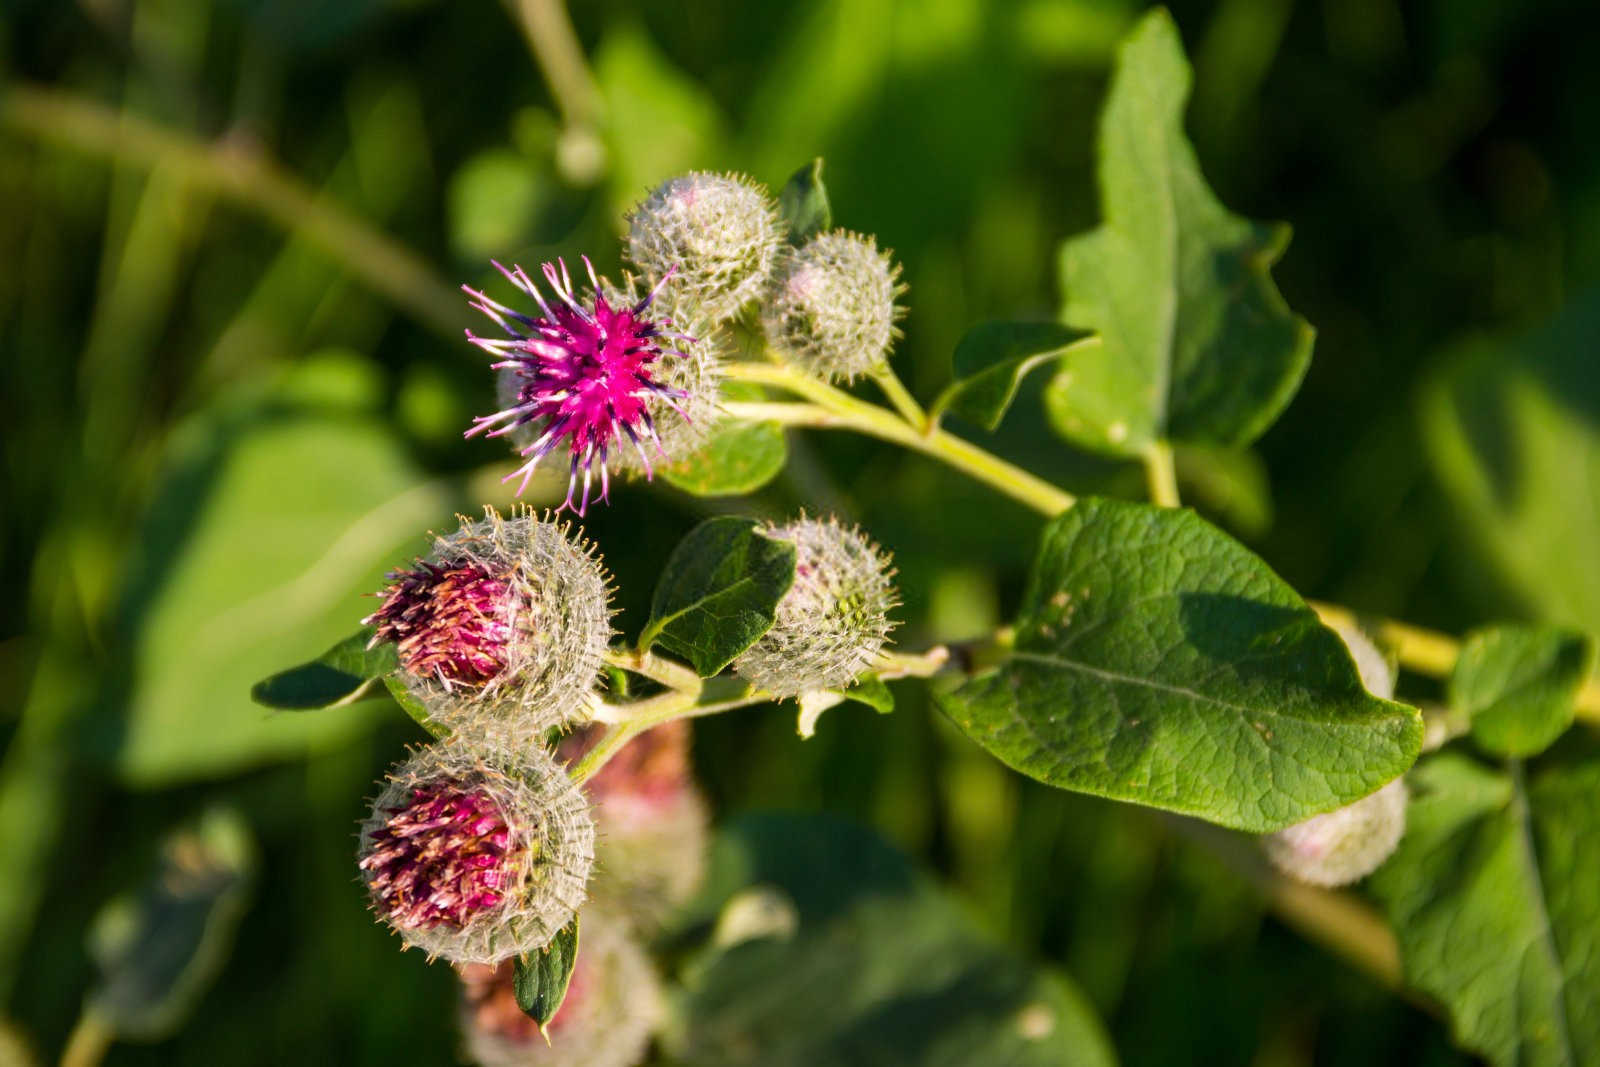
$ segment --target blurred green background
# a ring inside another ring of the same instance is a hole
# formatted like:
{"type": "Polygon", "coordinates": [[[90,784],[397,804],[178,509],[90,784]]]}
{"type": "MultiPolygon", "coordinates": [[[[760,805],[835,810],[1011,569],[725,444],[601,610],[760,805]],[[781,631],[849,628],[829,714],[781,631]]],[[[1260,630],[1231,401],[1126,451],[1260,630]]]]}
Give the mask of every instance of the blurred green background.
{"type": "MultiPolygon", "coordinates": [[[[377,777],[420,732],[380,702],[300,717],[253,707],[248,685],[350,633],[382,575],[458,511],[507,502],[508,456],[460,431],[492,402],[483,357],[459,335],[472,316],[454,286],[486,281],[488,259],[587,254],[614,271],[623,211],[656,181],[691,168],[740,169],[776,187],[811,156],[823,155],[836,221],[895,249],[910,287],[899,371],[924,398],[945,383],[954,344],[979,319],[1053,315],[1057,242],[1096,223],[1092,134],[1112,48],[1143,6],[1121,0],[584,1],[571,14],[591,71],[559,74],[553,95],[523,29],[544,6],[425,0],[10,0],[0,27],[0,364],[6,498],[0,517],[0,1006],[49,1061],[62,1045],[93,976],[84,930],[106,900],[150,875],[162,833],[211,804],[231,804],[256,840],[258,876],[231,958],[176,1037],[112,1049],[109,1064],[448,1063],[456,1056],[452,982],[370,922],[352,862],[355,826],[377,777]]],[[[1244,538],[1303,593],[1457,632],[1490,617],[1552,617],[1600,631],[1600,390],[1594,369],[1600,268],[1600,24],[1589,5],[1548,0],[1226,0],[1172,5],[1197,71],[1188,127],[1209,180],[1234,211],[1293,223],[1296,237],[1275,278],[1320,335],[1301,395],[1252,456],[1185,458],[1188,498],[1244,538]]],[[[1087,991],[1127,1063],[1461,1063],[1440,1024],[1282,928],[1227,870],[1141,813],[1023,782],[938,722],[919,683],[899,683],[893,716],[846,706],[802,744],[787,710],[726,715],[698,726],[695,763],[719,818],[761,807],[830,812],[872,825],[952,886],[980,924],[1027,956],[1061,965],[1087,991]]],[[[787,473],[749,501],[699,501],[659,485],[625,489],[584,523],[618,579],[621,630],[637,630],[659,565],[679,535],[714,508],[786,515],[802,503],[854,518],[897,555],[906,648],[982,635],[1015,605],[1039,521],[1018,506],[919,459],[858,438],[793,435],[787,473]]],[[[1046,430],[1034,382],[993,445],[1074,490],[1138,495],[1139,471],[1073,453],[1046,430]]]]}

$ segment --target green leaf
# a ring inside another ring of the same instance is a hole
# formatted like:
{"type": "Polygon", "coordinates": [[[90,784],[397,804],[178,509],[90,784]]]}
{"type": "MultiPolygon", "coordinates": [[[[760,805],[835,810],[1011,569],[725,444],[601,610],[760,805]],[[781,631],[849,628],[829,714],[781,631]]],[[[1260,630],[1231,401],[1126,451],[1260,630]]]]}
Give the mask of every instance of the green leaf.
{"type": "Polygon", "coordinates": [[[779,195],[779,213],[787,228],[788,240],[795,246],[803,245],[813,236],[832,227],[831,204],[822,178],[823,160],[819,157],[792,173],[779,195]]]}
{"type": "Polygon", "coordinates": [[[89,994],[86,1008],[122,1038],[160,1040],[178,1028],[228,958],[237,924],[242,915],[255,865],[254,848],[242,819],[229,809],[212,809],[195,824],[165,838],[159,870],[138,894],[114,900],[99,913],[89,931],[89,944],[100,978],[89,994]]]}
{"type": "Polygon", "coordinates": [[[1088,497],[1049,524],[1029,582],[1009,659],[937,698],[942,709],[969,736],[1008,765],[1051,785],[1193,815],[1252,833],[1273,831],[1365,796],[1409,767],[1421,747],[1422,719],[1415,709],[1368,695],[1342,642],[1262,560],[1191,512],[1088,497]]]}
{"type": "Polygon", "coordinates": [[[1421,763],[1408,780],[1413,792],[1406,834],[1397,852],[1367,883],[1386,909],[1399,939],[1407,984],[1446,1006],[1456,1040],[1498,1065],[1562,1065],[1600,1062],[1600,907],[1600,808],[1600,759],[1556,765],[1526,784],[1519,763],[1507,773],[1489,769],[1459,752],[1444,751],[1421,763]]]}
{"type": "Polygon", "coordinates": [[[787,450],[783,428],[776,423],[729,420],[717,428],[697,452],[661,469],[661,476],[672,485],[694,495],[711,497],[741,495],[759,489],[781,473],[787,460],[787,450]]]}
{"type": "Polygon", "coordinates": [[[1600,484],[1600,378],[1594,371],[1594,339],[1600,336],[1600,289],[1591,289],[1547,326],[1524,338],[1474,340],[1448,357],[1421,392],[1422,433],[1432,464],[1457,513],[1454,528],[1482,556],[1487,572],[1513,591],[1532,617],[1600,634],[1600,484]]]}
{"type": "Polygon", "coordinates": [[[559,1010],[567,994],[579,950],[579,919],[575,915],[571,922],[561,929],[544,949],[521,956],[516,960],[513,979],[514,992],[519,1008],[542,1028],[550,1022],[559,1010]]]}
{"type": "Polygon", "coordinates": [[[185,423],[173,436],[163,480],[138,535],[123,619],[132,653],[128,712],[102,740],[124,781],[145,786],[229,775],[271,760],[295,758],[347,741],[376,722],[381,706],[367,701],[310,715],[265,714],[249,697],[254,683],[343,639],[371,608],[369,594],[382,587],[385,571],[423,546],[423,532],[463,503],[447,483],[423,478],[401,442],[373,410],[383,379],[364,358],[330,355],[307,358],[268,396],[244,391],[185,423]]]}
{"type": "Polygon", "coordinates": [[[1591,671],[1594,643],[1583,633],[1565,628],[1505,625],[1476,630],[1465,639],[1448,685],[1451,707],[1469,717],[1473,740],[1487,751],[1501,756],[1524,757],[1539,754],[1565,732],[1574,719],[1576,694],[1591,671]]]}
{"type": "Polygon", "coordinates": [[[704,521],[687,535],[670,556],[653,595],[650,618],[640,636],[641,649],[657,643],[691,663],[703,678],[717,674],[771,627],[777,605],[794,581],[795,549],[791,543],[762,536],[753,520],[725,515],[704,521]]]}
{"type": "Polygon", "coordinates": [[[798,696],[799,711],[797,725],[799,735],[804,739],[814,736],[816,724],[822,713],[846,701],[852,701],[869,707],[881,714],[893,712],[894,700],[892,693],[877,674],[864,674],[848,687],[843,689],[815,690],[802,693],[798,696]]]}
{"type": "Polygon", "coordinates": [[[1228,213],[1207,187],[1182,127],[1192,75],[1171,17],[1159,8],[1146,16],[1123,45],[1101,119],[1098,172],[1104,218],[1102,227],[1064,242],[1060,255],[1064,322],[1099,332],[1103,343],[1059,371],[1047,389],[1046,405],[1056,430],[1082,447],[1118,455],[1135,455],[1162,439],[1240,447],[1258,437],[1288,405],[1309,363],[1314,331],[1287,308],[1267,273],[1290,241],[1288,226],[1260,224],[1228,213]]]}
{"type": "Polygon", "coordinates": [[[448,735],[450,731],[432,719],[426,706],[409,689],[402,675],[397,671],[382,676],[383,683],[398,706],[415,722],[435,738],[442,738],[448,735]]]}
{"type": "Polygon", "coordinates": [[[1073,345],[1091,339],[1091,333],[1056,323],[991,321],[975,325],[963,335],[952,357],[953,382],[933,401],[931,415],[951,411],[991,431],[996,430],[1014,399],[1022,379],[1037,366],[1059,359],[1073,345]]]}
{"type": "Polygon", "coordinates": [[[364,629],[335,645],[316,659],[273,675],[252,687],[251,696],[259,704],[285,710],[313,710],[344,705],[362,698],[370,691],[371,683],[396,669],[398,663],[395,645],[389,641],[370,648],[372,630],[364,629]]]}
{"type": "Polygon", "coordinates": [[[815,816],[766,815],[741,818],[722,830],[713,849],[705,889],[688,916],[687,930],[714,930],[687,971],[681,1023],[663,1038],[672,1060],[704,1067],[756,1063],[775,1067],[810,1067],[817,1064],[872,1064],[876,1067],[934,1064],[990,1064],[1101,1067],[1115,1062],[1108,1039],[1082,994],[1063,976],[1032,964],[985,935],[937,885],[874,835],[850,824],[815,816]]]}

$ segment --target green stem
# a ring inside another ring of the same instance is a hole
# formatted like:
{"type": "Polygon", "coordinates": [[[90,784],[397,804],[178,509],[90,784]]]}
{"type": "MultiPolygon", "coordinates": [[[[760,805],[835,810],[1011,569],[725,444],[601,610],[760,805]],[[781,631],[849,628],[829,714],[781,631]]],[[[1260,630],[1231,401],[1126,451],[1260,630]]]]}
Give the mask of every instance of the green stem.
{"type": "Polygon", "coordinates": [[[518,0],[517,8],[523,30],[557,106],[567,124],[591,128],[600,118],[601,98],[597,85],[588,67],[582,48],[562,0],[518,0]]]}
{"type": "Polygon", "coordinates": [[[1141,459],[1144,466],[1150,501],[1160,507],[1173,508],[1181,506],[1175,466],[1173,448],[1169,442],[1162,440],[1153,442],[1142,452],[1141,459]]]}
{"type": "Polygon", "coordinates": [[[889,364],[886,362],[872,372],[873,379],[905,422],[918,432],[926,434],[932,425],[928,416],[889,364]]]}
{"type": "Polygon", "coordinates": [[[466,320],[466,304],[455,288],[439,277],[428,264],[408,248],[319,195],[243,140],[207,143],[128,114],[117,112],[57,90],[13,84],[0,94],[0,126],[47,142],[148,169],[161,164],[167,173],[200,191],[227,198],[257,211],[322,249],[365,285],[429,327],[447,336],[457,337],[466,320]]]}
{"type": "Polygon", "coordinates": [[[1020,468],[944,430],[935,428],[924,434],[884,408],[859,399],[843,391],[779,365],[759,363],[733,363],[726,368],[727,378],[782,388],[803,397],[830,414],[835,421],[820,420],[809,424],[851,430],[886,440],[933,457],[996,488],[1027,505],[1051,516],[1072,507],[1075,497],[1020,468]]]}
{"type": "Polygon", "coordinates": [[[100,1064],[114,1039],[115,1035],[107,1023],[92,1011],[85,1009],[80,1015],[68,1039],[60,1060],[60,1067],[96,1067],[100,1064]]]}
{"type": "Polygon", "coordinates": [[[694,694],[696,698],[701,691],[702,681],[692,669],[648,651],[613,649],[607,650],[604,659],[607,664],[649,678],[674,691],[694,694]]]}

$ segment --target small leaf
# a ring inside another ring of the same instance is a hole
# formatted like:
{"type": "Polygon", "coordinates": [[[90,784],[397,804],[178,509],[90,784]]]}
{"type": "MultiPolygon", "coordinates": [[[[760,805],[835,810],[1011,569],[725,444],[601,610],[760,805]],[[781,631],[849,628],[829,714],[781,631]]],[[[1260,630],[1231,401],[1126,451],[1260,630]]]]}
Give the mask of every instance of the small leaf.
{"type": "Polygon", "coordinates": [[[891,713],[894,707],[894,699],[891,691],[878,675],[869,673],[863,675],[846,689],[813,690],[801,693],[798,698],[799,710],[797,725],[799,735],[805,740],[814,736],[816,724],[823,712],[844,702],[851,701],[865,705],[882,714],[891,713]]]}
{"type": "Polygon", "coordinates": [[[313,710],[350,704],[367,695],[372,682],[397,668],[396,645],[387,641],[369,649],[372,630],[364,629],[335,645],[316,659],[273,675],[252,687],[251,696],[259,704],[285,710],[313,710]]]}
{"type": "Polygon", "coordinates": [[[516,960],[513,979],[514,992],[519,1008],[542,1029],[556,1016],[567,994],[579,950],[579,920],[576,916],[559,931],[545,948],[522,956],[516,960]]]}
{"type": "Polygon", "coordinates": [[[741,495],[759,489],[781,473],[787,461],[787,448],[782,427],[775,423],[730,420],[719,427],[697,451],[660,470],[661,475],[670,484],[694,495],[712,497],[741,495]]]}
{"type": "Polygon", "coordinates": [[[1122,46],[1100,123],[1098,175],[1104,219],[1102,227],[1064,242],[1060,258],[1065,298],[1061,320],[1099,332],[1103,343],[1061,369],[1047,389],[1046,404],[1056,430],[1083,447],[1120,456],[1137,455],[1161,439],[1239,447],[1258,437],[1288,405],[1309,364],[1314,333],[1306,322],[1289,311],[1267,273],[1290,241],[1288,226],[1256,223],[1227,212],[1206,186],[1183,130],[1183,113],[1192,75],[1170,15],[1159,9],[1145,16],[1122,46]]]}
{"type": "Polygon", "coordinates": [[[1174,450],[1175,470],[1186,500],[1192,500],[1198,509],[1215,516],[1226,526],[1247,539],[1261,536],[1271,528],[1274,510],[1269,476],[1264,462],[1255,451],[1200,445],[1178,445],[1174,450]]]}
{"type": "Polygon", "coordinates": [[[120,1037],[154,1041],[175,1032],[226,961],[253,875],[255,855],[247,828],[237,813],[214,808],[193,825],[166,837],[158,872],[137,895],[113,900],[96,918],[89,932],[90,951],[101,975],[88,997],[88,1010],[120,1037]]]}
{"type": "Polygon", "coordinates": [[[788,180],[779,195],[779,213],[787,228],[789,241],[796,246],[804,244],[813,236],[832,227],[831,207],[822,177],[823,161],[820,157],[798,169],[788,180]]]}
{"type": "Polygon", "coordinates": [[[652,600],[651,614],[638,642],[642,649],[658,643],[669,651],[690,661],[703,678],[717,674],[772,626],[776,607],[793,582],[796,552],[792,543],[763,536],[751,519],[725,516],[706,520],[685,536],[666,563],[652,600]]]}
{"type": "Polygon", "coordinates": [[[1416,709],[1369,696],[1343,643],[1262,560],[1191,512],[1087,497],[1049,525],[1030,579],[1009,659],[937,698],[942,709],[964,732],[1008,765],[1051,785],[1198,816],[1226,826],[1258,833],[1276,830],[1367,795],[1408,768],[1421,748],[1422,720],[1416,709]]]}
{"type": "Polygon", "coordinates": [[[1407,812],[1408,828],[1398,850],[1367,884],[1384,906],[1399,939],[1406,983],[1446,1007],[1456,1041],[1500,1065],[1600,1063],[1600,955],[1595,948],[1600,922],[1600,824],[1594,798],[1600,794],[1600,761],[1595,758],[1551,766],[1526,784],[1519,763],[1508,774],[1488,768],[1460,752],[1444,751],[1425,760],[1408,779],[1414,796],[1407,812]]]}
{"type": "Polygon", "coordinates": [[[930,413],[936,415],[947,410],[968,419],[990,431],[996,430],[1014,399],[1022,379],[1036,367],[1060,358],[1069,347],[1092,339],[1092,333],[1055,323],[991,321],[975,325],[963,335],[952,357],[953,382],[935,399],[930,413]]]}
{"type": "Polygon", "coordinates": [[[411,692],[404,679],[398,671],[382,676],[383,683],[395,701],[408,716],[436,739],[449,735],[449,730],[432,720],[425,705],[411,692]]]}
{"type": "Polygon", "coordinates": [[[1464,642],[1449,683],[1450,706],[1469,717],[1472,739],[1486,751],[1502,756],[1523,757],[1539,754],[1565,732],[1574,719],[1576,694],[1589,674],[1593,660],[1593,642],[1583,633],[1561,627],[1504,625],[1473,631],[1464,642]]]}

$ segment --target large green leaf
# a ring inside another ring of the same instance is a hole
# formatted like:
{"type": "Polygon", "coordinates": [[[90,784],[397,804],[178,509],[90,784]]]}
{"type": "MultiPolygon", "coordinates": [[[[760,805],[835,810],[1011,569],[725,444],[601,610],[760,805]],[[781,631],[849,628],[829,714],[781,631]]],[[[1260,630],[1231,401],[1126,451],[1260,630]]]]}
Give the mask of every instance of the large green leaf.
{"type": "Polygon", "coordinates": [[[1457,1040],[1497,1064],[1535,1067],[1600,1063],[1600,897],[1594,890],[1600,883],[1600,759],[1556,764],[1525,783],[1519,764],[1506,773],[1488,768],[1462,754],[1447,750],[1421,763],[1409,779],[1413,792],[1406,835],[1396,853],[1367,883],[1384,904],[1399,937],[1407,983],[1443,1003],[1457,1040]]]}
{"type": "Polygon", "coordinates": [[[896,1067],[903,1064],[1109,1065],[1115,1061],[1104,1033],[1082,995],[1062,976],[1031,965],[981,934],[956,903],[884,843],[862,829],[821,817],[768,815],[743,818],[724,829],[714,847],[705,891],[689,917],[690,927],[715,927],[715,937],[689,968],[681,1021],[666,1040],[675,1060],[707,1067],[736,1064],[896,1067]]]}
{"type": "Polygon", "coordinates": [[[1591,290],[1545,329],[1515,341],[1480,339],[1466,345],[1445,361],[1422,392],[1423,436],[1436,472],[1460,515],[1455,527],[1481,551],[1490,568],[1538,617],[1600,635],[1600,488],[1600,377],[1594,370],[1595,339],[1600,336],[1600,290],[1591,290]]]}
{"type": "Polygon", "coordinates": [[[763,536],[752,519],[724,515],[702,522],[681,541],[667,561],[654,593],[650,617],[641,634],[639,646],[645,649],[656,643],[691,662],[702,677],[714,676],[771,628],[777,605],[794,580],[795,549],[792,543],[763,536]]]}
{"type": "Polygon", "coordinates": [[[1531,756],[1543,751],[1573,723],[1577,692],[1589,674],[1593,659],[1593,642],[1581,632],[1559,627],[1502,625],[1475,631],[1466,638],[1449,682],[1450,705],[1469,719],[1473,740],[1492,753],[1508,756],[1531,756]]]}
{"type": "Polygon", "coordinates": [[[1051,785],[1176,811],[1255,833],[1275,830],[1365,796],[1404,771],[1416,759],[1423,733],[1417,710],[1368,695],[1341,640],[1259,558],[1191,512],[1087,497],[1049,525],[1032,573],[1008,660],[938,697],[941,707],[965,733],[1007,764],[1051,785]]]}
{"type": "Polygon", "coordinates": [[[1046,396],[1055,427],[1078,445],[1114,454],[1133,455],[1160,439],[1242,446],[1260,435],[1288,404],[1309,364],[1314,331],[1287,308],[1267,273],[1289,242],[1288,226],[1257,223],[1228,213],[1206,186],[1181,124],[1192,75],[1171,17],[1160,8],[1145,17],[1123,45],[1100,124],[1098,173],[1105,221],[1099,228],[1062,245],[1063,321],[1101,334],[1102,346],[1087,350],[1056,374],[1046,396]]]}
{"type": "Polygon", "coordinates": [[[1061,358],[1068,348],[1091,337],[1090,332],[1050,322],[988,321],[973,327],[962,336],[952,357],[953,382],[937,397],[929,412],[936,415],[947,410],[971,420],[991,431],[996,430],[1016,395],[1022,379],[1033,369],[1061,358]]]}
{"type": "Polygon", "coordinates": [[[134,650],[129,706],[115,750],[119,771],[129,781],[147,785],[226,774],[272,759],[297,756],[349,738],[370,724],[380,705],[365,702],[308,716],[269,713],[250,701],[251,686],[283,665],[334,645],[372,606],[366,594],[381,588],[384,570],[423,544],[423,533],[460,503],[448,486],[423,479],[399,441],[366,409],[364,399],[381,389],[375,374],[353,357],[328,357],[303,364],[273,395],[201,415],[177,434],[170,470],[139,535],[139,553],[131,569],[127,622],[134,650]]]}

